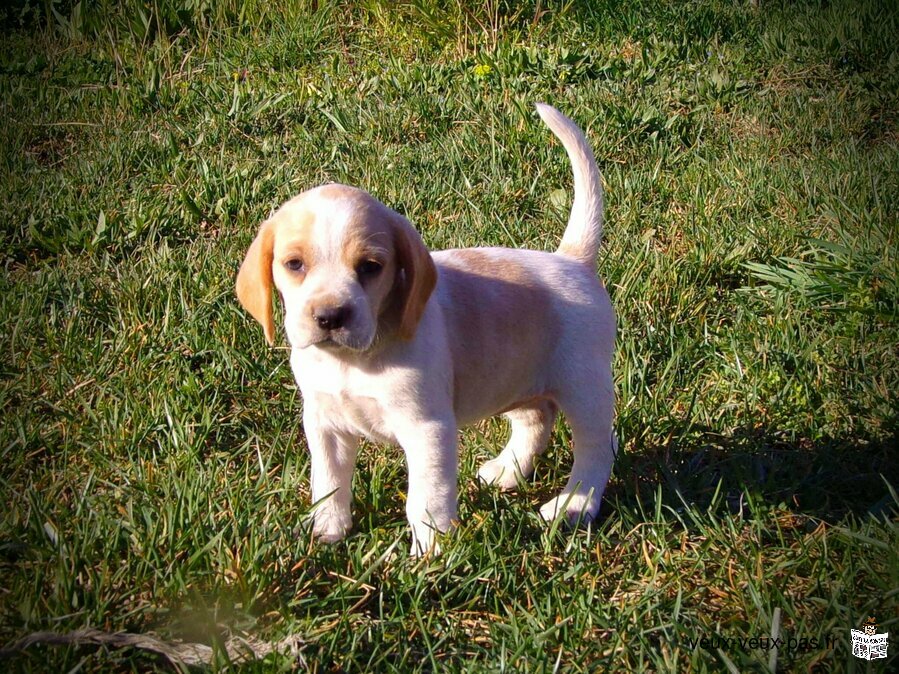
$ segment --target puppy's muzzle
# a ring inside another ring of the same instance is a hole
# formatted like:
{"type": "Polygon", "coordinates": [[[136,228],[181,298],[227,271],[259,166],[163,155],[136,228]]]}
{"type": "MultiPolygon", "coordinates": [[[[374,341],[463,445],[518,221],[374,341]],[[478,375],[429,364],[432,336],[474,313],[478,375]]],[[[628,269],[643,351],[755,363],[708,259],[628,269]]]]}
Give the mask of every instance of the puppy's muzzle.
{"type": "Polygon", "coordinates": [[[332,307],[321,307],[313,310],[312,315],[314,322],[321,330],[330,332],[343,328],[352,319],[352,308],[346,304],[332,307]]]}
{"type": "Polygon", "coordinates": [[[311,309],[311,322],[314,326],[317,333],[309,343],[325,346],[335,345],[355,350],[363,350],[369,347],[373,336],[365,327],[364,318],[351,303],[331,305],[331,304],[320,305],[311,309]]]}

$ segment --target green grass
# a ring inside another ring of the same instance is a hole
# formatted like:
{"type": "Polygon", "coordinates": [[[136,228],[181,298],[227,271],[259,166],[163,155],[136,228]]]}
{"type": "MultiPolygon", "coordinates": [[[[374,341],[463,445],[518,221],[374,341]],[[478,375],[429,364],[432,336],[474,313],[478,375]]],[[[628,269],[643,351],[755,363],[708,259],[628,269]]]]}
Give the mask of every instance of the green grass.
{"type": "MultiPolygon", "coordinates": [[[[770,652],[733,645],[692,647],[692,639],[767,637],[779,611],[782,636],[832,643],[777,654],[777,671],[886,671],[851,656],[849,630],[874,615],[884,632],[899,633],[899,357],[899,51],[899,14],[889,2],[531,3],[360,3],[159,2],[20,2],[0,12],[0,257],[0,407],[0,643],[40,630],[128,630],[219,645],[231,633],[273,640],[300,633],[306,662],[317,671],[727,671],[768,671],[770,652]],[[460,528],[437,561],[410,560],[403,502],[405,471],[399,449],[365,444],[355,480],[355,532],[342,544],[315,547],[298,528],[310,504],[300,399],[282,347],[271,351],[233,296],[234,273],[258,225],[281,201],[328,179],[359,185],[411,218],[431,247],[502,245],[552,250],[562,236],[570,191],[570,164],[532,110],[535,100],[556,104],[588,130],[607,188],[606,234],[599,264],[620,319],[616,371],[620,456],[597,524],[577,531],[543,527],[535,509],[564,483],[570,464],[568,429],[559,422],[550,450],[520,494],[500,495],[475,484],[476,465],[501,447],[507,429],[495,420],[462,433],[460,528]]],[[[0,665],[15,671],[164,670],[163,662],[136,651],[34,646],[0,665]]],[[[271,656],[250,670],[289,669],[290,660],[271,656]]]]}

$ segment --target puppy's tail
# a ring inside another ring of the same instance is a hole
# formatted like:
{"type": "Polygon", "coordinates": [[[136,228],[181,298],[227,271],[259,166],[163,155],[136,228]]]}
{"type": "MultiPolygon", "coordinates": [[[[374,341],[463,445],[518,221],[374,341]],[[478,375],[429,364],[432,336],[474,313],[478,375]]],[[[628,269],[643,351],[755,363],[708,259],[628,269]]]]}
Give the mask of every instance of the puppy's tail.
{"type": "Polygon", "coordinates": [[[542,119],[563,144],[572,164],[574,179],[574,197],[568,224],[557,253],[573,258],[595,268],[597,255],[602,233],[603,217],[603,194],[601,178],[593,153],[581,129],[571,120],[555,108],[538,102],[536,108],[542,119]]]}

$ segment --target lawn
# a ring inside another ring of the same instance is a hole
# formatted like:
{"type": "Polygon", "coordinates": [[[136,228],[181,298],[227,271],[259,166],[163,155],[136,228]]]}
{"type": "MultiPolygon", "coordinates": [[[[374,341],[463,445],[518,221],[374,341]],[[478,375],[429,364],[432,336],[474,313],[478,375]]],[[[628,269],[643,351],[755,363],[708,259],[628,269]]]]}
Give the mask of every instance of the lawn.
{"type": "Polygon", "coordinates": [[[0,668],[13,672],[168,670],[167,660],[143,649],[15,643],[29,634],[90,629],[210,645],[214,669],[231,667],[226,646],[233,638],[297,645],[240,667],[247,670],[596,672],[601,671],[885,671],[896,662],[899,636],[899,10],[892,2],[676,2],[605,0],[594,2],[261,2],[16,0],[0,11],[0,407],[0,645],[0,668]],[[410,559],[404,509],[405,467],[398,448],[364,444],[354,483],[354,532],[338,545],[314,545],[301,525],[309,508],[309,465],[283,330],[273,350],[233,296],[236,270],[260,222],[294,193],[329,180],[359,185],[411,219],[431,248],[484,245],[555,249],[565,225],[571,194],[569,160],[532,108],[538,100],[556,105],[586,129],[605,179],[607,224],[598,264],[618,314],[616,424],[622,447],[597,523],[575,530],[541,524],[536,508],[561,488],[570,468],[569,431],[561,420],[534,479],[510,495],[478,485],[475,468],[505,443],[504,422],[488,421],[461,433],[460,526],[437,559],[410,559]],[[871,616],[893,637],[888,661],[853,657],[849,633],[871,616]]]}

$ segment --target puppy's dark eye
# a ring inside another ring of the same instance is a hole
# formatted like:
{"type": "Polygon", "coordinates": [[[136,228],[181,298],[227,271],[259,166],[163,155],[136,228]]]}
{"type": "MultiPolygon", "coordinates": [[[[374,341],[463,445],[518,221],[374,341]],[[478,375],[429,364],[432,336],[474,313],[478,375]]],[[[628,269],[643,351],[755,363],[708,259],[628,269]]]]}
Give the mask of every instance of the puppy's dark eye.
{"type": "Polygon", "coordinates": [[[300,272],[304,271],[304,265],[303,261],[297,258],[291,258],[283,262],[285,268],[292,272],[300,272]]]}
{"type": "Polygon", "coordinates": [[[357,266],[356,271],[357,275],[360,279],[371,278],[378,275],[382,271],[383,265],[375,260],[367,260],[362,262],[357,266]]]}

